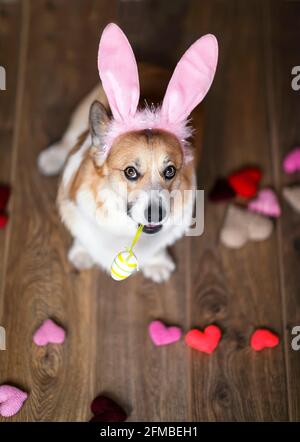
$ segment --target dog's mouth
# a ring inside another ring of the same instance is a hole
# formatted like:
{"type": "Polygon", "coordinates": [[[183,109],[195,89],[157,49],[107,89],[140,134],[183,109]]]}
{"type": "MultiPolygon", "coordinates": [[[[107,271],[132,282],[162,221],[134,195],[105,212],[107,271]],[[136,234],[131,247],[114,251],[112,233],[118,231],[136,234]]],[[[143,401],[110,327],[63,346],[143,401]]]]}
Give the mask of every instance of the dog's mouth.
{"type": "Polygon", "coordinates": [[[162,224],[155,225],[147,224],[149,225],[144,225],[143,230],[144,233],[150,234],[154,234],[161,230],[163,226],[162,225],[162,224]]]}

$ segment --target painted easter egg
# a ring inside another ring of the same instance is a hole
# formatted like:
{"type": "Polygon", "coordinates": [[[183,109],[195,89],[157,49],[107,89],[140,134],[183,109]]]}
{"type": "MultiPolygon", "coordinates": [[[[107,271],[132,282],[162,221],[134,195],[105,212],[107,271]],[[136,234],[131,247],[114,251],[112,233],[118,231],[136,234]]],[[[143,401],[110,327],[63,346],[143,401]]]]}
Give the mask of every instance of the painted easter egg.
{"type": "Polygon", "coordinates": [[[123,251],[118,253],[113,262],[111,266],[111,276],[114,280],[119,281],[123,280],[127,278],[138,270],[138,262],[136,256],[131,252],[123,251]]]}

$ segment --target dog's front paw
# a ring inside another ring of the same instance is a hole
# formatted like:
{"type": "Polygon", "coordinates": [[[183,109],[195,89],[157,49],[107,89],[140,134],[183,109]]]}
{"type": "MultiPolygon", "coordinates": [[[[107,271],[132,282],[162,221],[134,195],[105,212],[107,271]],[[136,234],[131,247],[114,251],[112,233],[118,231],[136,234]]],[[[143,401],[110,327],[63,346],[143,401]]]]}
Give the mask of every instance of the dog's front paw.
{"type": "Polygon", "coordinates": [[[41,152],[38,157],[38,167],[43,175],[50,176],[58,174],[62,169],[66,159],[67,153],[68,153],[64,146],[60,143],[56,143],[41,152]]]}
{"type": "Polygon", "coordinates": [[[94,264],[94,262],[92,258],[86,250],[80,245],[76,243],[74,243],[70,249],[68,254],[68,258],[69,260],[77,270],[83,270],[92,268],[94,264]]]}
{"type": "Polygon", "coordinates": [[[142,268],[143,274],[148,278],[153,280],[154,282],[159,283],[169,280],[171,274],[176,268],[175,264],[167,252],[163,252],[155,257],[154,259],[142,268]]]}

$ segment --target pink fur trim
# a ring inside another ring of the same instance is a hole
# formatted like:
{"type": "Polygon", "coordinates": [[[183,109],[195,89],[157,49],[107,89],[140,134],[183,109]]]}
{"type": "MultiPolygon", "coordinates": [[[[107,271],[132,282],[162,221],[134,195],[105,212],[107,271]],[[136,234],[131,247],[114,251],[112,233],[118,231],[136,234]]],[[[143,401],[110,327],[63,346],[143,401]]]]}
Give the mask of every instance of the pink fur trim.
{"type": "Polygon", "coordinates": [[[193,157],[188,139],[193,135],[194,130],[190,124],[190,120],[186,119],[179,123],[172,123],[163,118],[160,108],[150,107],[148,106],[142,110],[138,110],[134,116],[128,116],[125,121],[119,121],[112,119],[109,124],[107,131],[103,138],[105,153],[108,154],[114,142],[120,135],[133,131],[139,131],[149,129],[159,129],[171,133],[177,137],[183,150],[184,158],[186,163],[190,161],[193,157]]]}

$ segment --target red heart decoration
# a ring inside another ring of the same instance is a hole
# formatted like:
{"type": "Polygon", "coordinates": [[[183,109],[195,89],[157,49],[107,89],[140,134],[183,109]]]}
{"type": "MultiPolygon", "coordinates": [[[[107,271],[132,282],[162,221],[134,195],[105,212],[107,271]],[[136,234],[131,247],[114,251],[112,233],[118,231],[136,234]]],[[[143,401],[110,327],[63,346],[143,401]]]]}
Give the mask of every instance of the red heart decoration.
{"type": "Polygon", "coordinates": [[[244,168],[236,172],[229,175],[228,180],[229,185],[233,188],[238,195],[246,198],[250,198],[255,196],[257,192],[257,188],[262,176],[261,172],[258,168],[252,167],[244,168]]]}
{"type": "Polygon", "coordinates": [[[228,179],[220,178],[216,180],[214,185],[209,194],[209,197],[210,201],[215,202],[219,202],[228,201],[234,198],[236,194],[236,193],[233,189],[229,184],[227,180],[228,179]]]}
{"type": "Polygon", "coordinates": [[[210,325],[205,328],[203,332],[196,329],[190,330],[185,337],[185,341],[187,345],[199,351],[211,354],[217,347],[222,335],[220,328],[215,325],[210,325]]]}
{"type": "Polygon", "coordinates": [[[279,343],[279,337],[274,333],[266,329],[258,329],[252,334],[250,342],[251,347],[256,351],[259,351],[264,349],[265,348],[272,348],[278,345],[279,343]]]}
{"type": "Polygon", "coordinates": [[[127,416],[124,410],[115,402],[111,399],[105,396],[99,395],[93,401],[91,405],[91,410],[94,415],[90,422],[122,422],[126,420],[127,416]]]}
{"type": "Polygon", "coordinates": [[[0,212],[0,229],[4,228],[6,225],[8,221],[8,217],[4,212],[0,212]]]}
{"type": "Polygon", "coordinates": [[[6,185],[0,185],[0,210],[5,210],[8,203],[10,195],[10,187],[6,185]]]}

